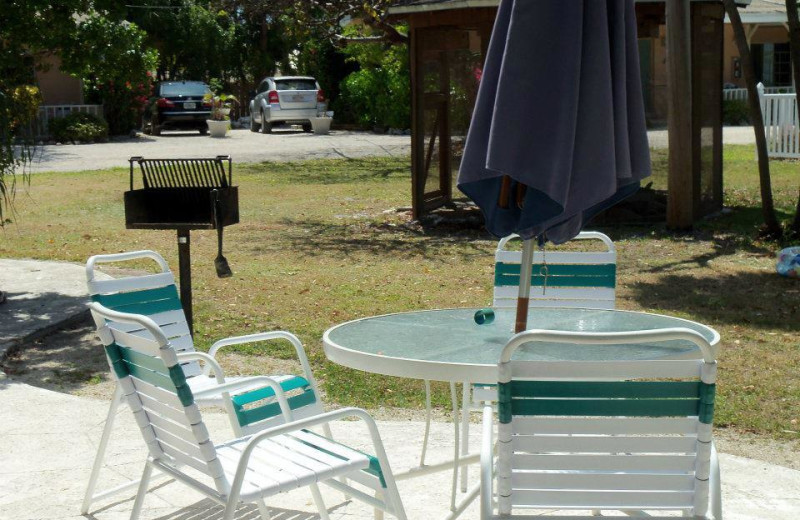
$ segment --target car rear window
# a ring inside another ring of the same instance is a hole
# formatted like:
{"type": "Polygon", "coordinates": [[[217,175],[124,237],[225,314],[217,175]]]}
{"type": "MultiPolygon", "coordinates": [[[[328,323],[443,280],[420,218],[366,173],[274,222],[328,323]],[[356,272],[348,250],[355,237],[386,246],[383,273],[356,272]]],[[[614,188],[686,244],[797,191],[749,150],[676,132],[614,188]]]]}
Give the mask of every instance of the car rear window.
{"type": "Polygon", "coordinates": [[[196,83],[177,83],[161,84],[160,89],[160,95],[165,97],[182,96],[202,96],[211,91],[205,83],[196,83]]]}
{"type": "Polygon", "coordinates": [[[278,91],[295,90],[317,90],[316,84],[314,80],[292,79],[290,80],[275,80],[276,88],[278,91]]]}

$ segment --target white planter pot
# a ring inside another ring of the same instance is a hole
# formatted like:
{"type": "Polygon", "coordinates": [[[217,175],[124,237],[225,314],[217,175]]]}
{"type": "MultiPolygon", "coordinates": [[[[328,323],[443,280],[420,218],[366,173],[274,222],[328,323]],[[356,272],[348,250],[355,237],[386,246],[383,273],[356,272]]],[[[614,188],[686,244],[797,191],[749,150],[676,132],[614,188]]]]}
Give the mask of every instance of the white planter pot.
{"type": "Polygon", "coordinates": [[[225,137],[227,133],[230,123],[227,121],[207,120],[207,124],[209,129],[209,133],[211,137],[225,137]]]}
{"type": "Polygon", "coordinates": [[[328,117],[316,117],[310,119],[310,120],[314,134],[329,134],[330,128],[332,122],[332,118],[328,117]]]}

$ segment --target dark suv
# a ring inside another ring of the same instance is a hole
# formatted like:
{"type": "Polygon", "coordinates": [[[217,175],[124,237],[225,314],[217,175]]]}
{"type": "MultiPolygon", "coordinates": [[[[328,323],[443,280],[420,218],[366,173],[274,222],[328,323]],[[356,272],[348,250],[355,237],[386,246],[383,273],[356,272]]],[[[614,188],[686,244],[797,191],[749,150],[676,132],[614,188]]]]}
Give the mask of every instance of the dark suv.
{"type": "Polygon", "coordinates": [[[144,134],[160,135],[162,130],[196,130],[205,135],[208,131],[206,120],[210,119],[211,107],[210,102],[204,101],[204,96],[212,91],[205,83],[196,81],[168,81],[158,83],[155,87],[153,96],[149,100],[143,116],[143,130],[144,134]]]}

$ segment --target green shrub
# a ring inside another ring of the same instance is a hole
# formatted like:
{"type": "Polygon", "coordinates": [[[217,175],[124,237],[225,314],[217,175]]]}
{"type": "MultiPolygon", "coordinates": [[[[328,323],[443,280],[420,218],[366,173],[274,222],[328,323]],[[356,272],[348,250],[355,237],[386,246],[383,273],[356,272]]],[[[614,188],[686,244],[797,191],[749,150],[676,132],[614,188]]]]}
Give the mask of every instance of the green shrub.
{"type": "Polygon", "coordinates": [[[407,47],[403,45],[387,45],[380,43],[351,43],[343,51],[348,57],[349,62],[358,64],[360,69],[348,75],[340,84],[340,95],[332,107],[340,121],[352,121],[368,127],[374,126],[391,128],[406,129],[410,127],[410,85],[407,47]]]}
{"type": "Polygon", "coordinates": [[[49,130],[54,139],[61,142],[84,142],[105,141],[108,137],[108,125],[104,120],[91,114],[75,112],[68,115],[62,118],[52,120],[49,124],[49,130]]]}
{"type": "Polygon", "coordinates": [[[736,126],[746,124],[750,124],[750,119],[748,102],[745,100],[735,99],[737,100],[723,100],[723,125],[731,125],[736,126]]]}

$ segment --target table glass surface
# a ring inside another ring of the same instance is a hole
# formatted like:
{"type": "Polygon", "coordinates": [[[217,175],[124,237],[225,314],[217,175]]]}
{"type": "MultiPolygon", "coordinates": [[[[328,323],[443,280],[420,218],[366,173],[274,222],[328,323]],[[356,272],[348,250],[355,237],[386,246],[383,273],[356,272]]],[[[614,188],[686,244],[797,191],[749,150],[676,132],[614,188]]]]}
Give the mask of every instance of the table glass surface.
{"type": "MultiPolygon", "coordinates": [[[[327,343],[334,348],[343,348],[371,355],[433,362],[467,364],[497,364],[503,347],[513,335],[515,310],[496,310],[493,323],[478,325],[474,320],[475,309],[444,309],[394,314],[363,319],[345,323],[332,328],[327,333],[327,343]]],[[[655,314],[614,310],[552,308],[548,309],[532,309],[529,314],[528,328],[575,332],[627,332],[680,327],[697,331],[713,344],[719,337],[713,329],[691,321],[655,314]]],[[[669,357],[685,357],[698,348],[689,341],[675,340],[619,345],[576,345],[539,342],[524,344],[517,351],[513,359],[581,361],[602,360],[639,360],[669,357]]]]}

